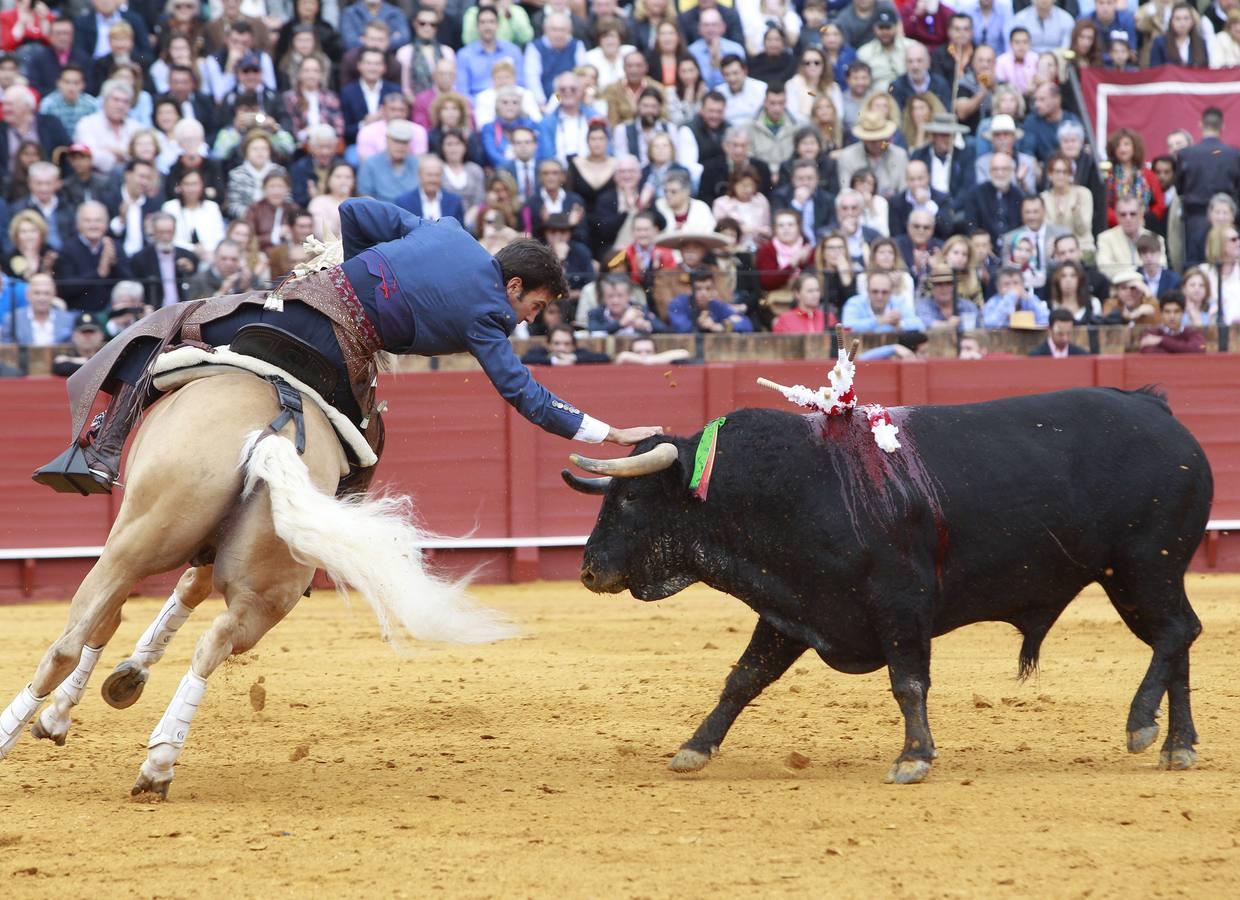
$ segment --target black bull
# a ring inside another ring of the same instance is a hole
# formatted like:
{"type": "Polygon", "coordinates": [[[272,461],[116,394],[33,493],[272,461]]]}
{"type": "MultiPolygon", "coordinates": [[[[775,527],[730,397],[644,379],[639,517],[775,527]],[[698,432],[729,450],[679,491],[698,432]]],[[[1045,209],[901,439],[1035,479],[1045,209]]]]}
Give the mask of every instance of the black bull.
{"type": "Polygon", "coordinates": [[[625,460],[575,462],[603,478],[583,479],[564,471],[574,489],[606,496],[585,551],[581,580],[594,592],[630,591],[641,600],[659,600],[699,581],[739,598],[760,615],[750,643],[727,679],[720,701],[671,763],[678,772],[700,769],[718,748],[740,711],[809,648],[842,673],[865,673],[886,666],[905,724],[905,743],[887,779],[911,783],[924,778],[936,753],[926,714],[931,638],[982,620],[1008,622],[1023,634],[1019,673],[1033,672],[1042,640],[1065,607],[1090,583],[1099,582],[1128,628],[1153,649],[1152,662],[1132,701],[1127,724],[1129,751],[1145,750],[1158,735],[1157,714],[1164,693],[1170,700],[1162,763],[1174,769],[1192,766],[1197,738],[1190,711],[1189,650],[1201,627],[1184,591],[1184,575],[1207,524],[1213,488],[1210,466],[1199,444],[1156,392],[1088,388],[960,406],[891,409],[903,448],[890,455],[877,448],[861,413],[830,417],[748,408],[731,414],[722,428],[707,502],[691,498],[688,486],[699,436],[650,438],[625,460]]]}

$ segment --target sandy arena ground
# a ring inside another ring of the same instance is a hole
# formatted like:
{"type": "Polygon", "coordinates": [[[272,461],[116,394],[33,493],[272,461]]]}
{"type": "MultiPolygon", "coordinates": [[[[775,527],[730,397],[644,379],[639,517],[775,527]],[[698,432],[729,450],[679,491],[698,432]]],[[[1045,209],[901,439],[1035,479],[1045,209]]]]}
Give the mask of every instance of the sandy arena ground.
{"type": "MultiPolygon", "coordinates": [[[[429,648],[402,660],[381,644],[364,603],[347,609],[329,592],[316,593],[254,651],[222,667],[212,681],[166,804],[135,802],[128,797],[150,731],[186,667],[195,640],[223,602],[212,598],[183,630],[136,706],[120,713],[104,706],[94,681],[64,749],[26,738],[0,767],[0,897],[932,897],[1240,897],[1240,683],[1240,577],[1191,577],[1189,593],[1206,627],[1193,655],[1196,721],[1202,738],[1198,767],[1182,774],[1157,770],[1157,748],[1135,757],[1124,752],[1125,712],[1150,657],[1096,590],[1076,602],[1045,642],[1041,675],[1023,686],[1014,681],[1019,638],[1006,625],[975,626],[936,641],[930,715],[941,757],[925,785],[898,788],[881,782],[903,736],[885,674],[843,676],[808,655],[739,719],[721,755],[698,776],[675,776],[665,763],[709,709],[751,629],[754,617],[738,602],[698,587],[658,605],[591,594],[569,583],[478,589],[479,598],[518,617],[529,637],[485,648],[429,648]],[[804,769],[788,765],[793,751],[809,758],[804,769]]],[[[5,702],[19,689],[64,621],[64,605],[0,607],[0,692],[5,702]]],[[[156,612],[158,600],[133,600],[99,671],[111,670],[156,612]]]]}

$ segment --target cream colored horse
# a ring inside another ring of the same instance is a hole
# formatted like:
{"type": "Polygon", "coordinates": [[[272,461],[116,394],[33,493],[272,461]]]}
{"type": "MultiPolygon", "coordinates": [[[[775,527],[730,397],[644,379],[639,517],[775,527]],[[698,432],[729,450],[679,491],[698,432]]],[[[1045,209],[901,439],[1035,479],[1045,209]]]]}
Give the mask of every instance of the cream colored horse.
{"type": "Polygon", "coordinates": [[[31,729],[35,735],[63,745],[76,706],[102,650],[119,626],[122,605],[140,579],[183,566],[190,560],[214,558],[214,564],[191,568],[132,653],[104,684],[105,700],[119,709],[132,704],[141,693],[147,674],[181,624],[214,587],[223,593],[227,606],[198,641],[191,666],[150,739],[148,754],[132,792],[165,794],[210,674],[229,656],[249,650],[298,603],[318,567],[325,569],[338,584],[353,586],[371,603],[388,637],[392,617],[401,630],[421,639],[478,642],[507,637],[512,629],[491,612],[470,605],[459,585],[426,573],[414,544],[422,534],[409,520],[407,501],[397,498],[335,500],[333,494],[347,468],[346,457],[327,418],[314,403],[305,402],[305,455],[299,457],[290,439],[292,422],[277,437],[264,429],[280,412],[272,385],[242,371],[191,382],[153,406],[138,432],[129,455],[124,499],[102,555],[74,595],[65,632],[47,651],[31,682],[0,716],[0,759],[7,755],[49,694],[56,694],[31,729]]]}

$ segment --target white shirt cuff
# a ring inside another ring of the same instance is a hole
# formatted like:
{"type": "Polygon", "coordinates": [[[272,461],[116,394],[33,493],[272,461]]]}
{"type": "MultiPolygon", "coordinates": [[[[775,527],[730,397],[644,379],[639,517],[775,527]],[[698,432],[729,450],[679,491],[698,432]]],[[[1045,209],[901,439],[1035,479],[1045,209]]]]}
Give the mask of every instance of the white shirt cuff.
{"type": "Polygon", "coordinates": [[[595,419],[588,415],[583,414],[582,422],[573,439],[589,443],[602,443],[607,437],[610,431],[610,425],[595,419]]]}

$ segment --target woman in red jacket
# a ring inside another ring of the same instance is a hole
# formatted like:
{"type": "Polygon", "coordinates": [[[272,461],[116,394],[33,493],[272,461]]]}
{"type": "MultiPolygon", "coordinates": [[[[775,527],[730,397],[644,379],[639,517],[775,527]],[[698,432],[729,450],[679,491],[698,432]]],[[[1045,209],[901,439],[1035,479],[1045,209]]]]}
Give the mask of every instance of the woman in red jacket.
{"type": "Polygon", "coordinates": [[[32,0],[16,0],[16,4],[13,8],[0,12],[0,49],[5,53],[12,53],[25,43],[33,41],[47,43],[50,24],[52,17],[48,8],[42,1],[36,3],[32,0]]]}
{"type": "Polygon", "coordinates": [[[759,246],[756,255],[756,265],[762,290],[767,292],[787,289],[791,281],[804,269],[812,267],[815,247],[804,239],[798,214],[791,210],[782,210],[776,213],[774,220],[774,234],[771,240],[759,246]]]}
{"type": "Polygon", "coordinates": [[[1153,171],[1145,166],[1145,148],[1141,136],[1134,131],[1125,128],[1115,131],[1107,142],[1107,153],[1111,168],[1105,177],[1108,222],[1113,228],[1118,222],[1115,212],[1116,201],[1133,196],[1140,199],[1148,215],[1161,221],[1166,214],[1166,203],[1159,181],[1153,171]]]}

